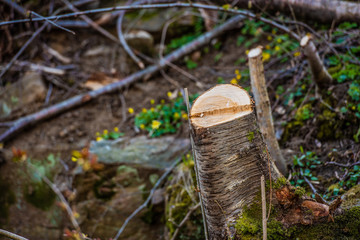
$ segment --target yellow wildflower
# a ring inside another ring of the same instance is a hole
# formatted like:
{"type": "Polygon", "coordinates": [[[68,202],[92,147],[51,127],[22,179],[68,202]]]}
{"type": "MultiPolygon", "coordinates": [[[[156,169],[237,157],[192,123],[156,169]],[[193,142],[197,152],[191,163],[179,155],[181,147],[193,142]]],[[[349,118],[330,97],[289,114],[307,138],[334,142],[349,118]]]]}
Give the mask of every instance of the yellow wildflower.
{"type": "Polygon", "coordinates": [[[267,36],[267,40],[271,41],[272,40],[272,36],[268,35],[270,36],[267,36]]]}
{"type": "Polygon", "coordinates": [[[278,43],[281,43],[282,41],[281,37],[280,39],[279,37],[277,40],[278,43]]]}
{"type": "Polygon", "coordinates": [[[162,123],[156,120],[153,120],[152,123],[152,129],[158,129],[160,126],[161,124],[162,123]]]}
{"type": "Polygon", "coordinates": [[[78,151],[74,150],[73,152],[72,150],[72,156],[76,157],[74,158],[78,158],[82,157],[82,154],[78,151]]]}
{"type": "Polygon", "coordinates": [[[296,57],[300,56],[301,53],[298,51],[294,53],[294,57],[296,57]]]}
{"type": "Polygon", "coordinates": [[[100,141],[104,139],[101,137],[96,137],[96,141],[100,141]]]}
{"type": "Polygon", "coordinates": [[[235,72],[236,75],[239,75],[240,73],[238,69],[236,69],[235,72]]]}
{"type": "Polygon", "coordinates": [[[240,80],[242,76],[241,74],[237,74],[236,77],[237,80],[240,80]]]}
{"type": "Polygon", "coordinates": [[[265,49],[269,50],[271,48],[268,44],[267,46],[266,44],[265,49]]]}
{"type": "Polygon", "coordinates": [[[143,124],[141,124],[140,127],[140,129],[143,129],[141,130],[145,129],[145,125],[143,124]]]}
{"type": "Polygon", "coordinates": [[[150,111],[154,112],[156,110],[153,108],[154,107],[150,108],[150,111]]]}
{"type": "Polygon", "coordinates": [[[177,112],[175,112],[173,116],[175,118],[173,119],[177,119],[180,118],[180,114],[177,112]]]}
{"type": "Polygon", "coordinates": [[[238,83],[238,81],[234,78],[229,82],[232,84],[237,85],[238,83]]]}
{"type": "Polygon", "coordinates": [[[275,51],[279,51],[280,49],[280,47],[279,46],[275,46],[274,50],[275,48],[275,51]]]}
{"type": "Polygon", "coordinates": [[[188,117],[187,113],[183,113],[182,116],[183,119],[187,120],[188,118],[188,117]]]}
{"type": "Polygon", "coordinates": [[[91,166],[90,162],[88,161],[84,162],[84,164],[82,166],[83,170],[86,171],[90,170],[91,166]]]}
{"type": "Polygon", "coordinates": [[[96,136],[100,136],[100,133],[98,132],[96,132],[96,136]]]}
{"type": "Polygon", "coordinates": [[[226,4],[222,6],[223,9],[228,10],[232,7],[231,6],[230,4],[226,4]]]}
{"type": "Polygon", "coordinates": [[[104,131],[103,129],[103,134],[106,135],[108,134],[108,130],[106,128],[104,131]]]}
{"type": "Polygon", "coordinates": [[[163,99],[162,98],[160,102],[162,103],[160,104],[165,104],[165,100],[163,99]]]}
{"type": "Polygon", "coordinates": [[[352,106],[352,110],[355,110],[357,108],[354,106],[352,106]]]}
{"type": "Polygon", "coordinates": [[[276,30],[274,29],[272,29],[272,34],[276,34],[276,30]]]}
{"type": "Polygon", "coordinates": [[[170,99],[172,95],[172,93],[170,91],[168,93],[167,91],[167,95],[170,99]]]}
{"type": "Polygon", "coordinates": [[[134,109],[132,108],[128,108],[128,112],[131,114],[135,113],[134,112],[134,109]]]}
{"type": "Polygon", "coordinates": [[[80,216],[81,215],[77,212],[73,212],[73,214],[74,218],[78,219],[80,216]]]}
{"type": "Polygon", "coordinates": [[[245,52],[247,56],[249,54],[249,50],[247,50],[245,52]]]}
{"type": "Polygon", "coordinates": [[[119,132],[119,128],[117,127],[115,127],[114,130],[115,132],[119,132]]]}
{"type": "Polygon", "coordinates": [[[188,158],[188,159],[192,156],[189,154],[190,153],[186,154],[186,158],[188,158]]]}
{"type": "Polygon", "coordinates": [[[147,112],[147,109],[143,108],[142,107],[142,112],[145,113],[147,112]]]}
{"type": "Polygon", "coordinates": [[[155,100],[153,99],[151,99],[150,102],[151,104],[155,104],[155,100]]]}
{"type": "Polygon", "coordinates": [[[264,62],[269,60],[271,55],[269,53],[265,52],[263,52],[262,55],[263,59],[262,57],[263,62],[264,62]]]}
{"type": "Polygon", "coordinates": [[[73,156],[72,155],[71,160],[74,162],[78,161],[77,160],[77,158],[73,156]]]}

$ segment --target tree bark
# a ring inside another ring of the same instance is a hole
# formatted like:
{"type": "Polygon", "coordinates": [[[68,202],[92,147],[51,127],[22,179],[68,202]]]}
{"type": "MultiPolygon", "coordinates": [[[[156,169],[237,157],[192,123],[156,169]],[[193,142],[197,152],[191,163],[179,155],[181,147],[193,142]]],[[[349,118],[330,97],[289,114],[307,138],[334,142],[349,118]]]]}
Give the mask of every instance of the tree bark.
{"type": "Polygon", "coordinates": [[[308,60],[314,80],[316,84],[320,89],[328,87],[332,82],[333,80],[332,78],[323,64],[320,58],[312,39],[311,35],[307,35],[301,39],[300,44],[303,49],[304,53],[308,60]]]}
{"type": "MultiPolygon", "coordinates": [[[[306,20],[310,19],[323,22],[331,23],[334,21],[340,22],[341,21],[349,21],[360,22],[360,4],[358,3],[345,1],[333,0],[250,0],[240,0],[235,4],[239,7],[245,8],[256,9],[262,11],[278,11],[282,12],[291,16],[295,15],[296,19],[302,19],[306,20]]],[[[224,3],[224,1],[214,1],[218,3],[220,2],[224,3]]]]}
{"type": "Polygon", "coordinates": [[[205,216],[208,228],[209,239],[225,239],[231,236],[229,225],[242,213],[244,206],[248,206],[260,192],[260,179],[263,174],[268,181],[271,172],[272,180],[277,179],[280,175],[276,167],[268,156],[261,134],[258,129],[250,98],[247,92],[239,86],[225,84],[215,86],[196,99],[190,112],[190,117],[192,129],[192,135],[194,142],[194,153],[197,166],[199,182],[199,189],[202,197],[205,216]]]}
{"type": "Polygon", "coordinates": [[[264,71],[262,60],[262,50],[260,46],[251,50],[248,55],[249,61],[250,74],[252,91],[254,95],[256,108],[256,112],[260,130],[264,137],[265,142],[268,148],[270,154],[276,165],[282,174],[287,174],[287,169],[286,162],[280,150],[278,142],[275,136],[271,111],[271,107],[266,86],[264,71]]]}

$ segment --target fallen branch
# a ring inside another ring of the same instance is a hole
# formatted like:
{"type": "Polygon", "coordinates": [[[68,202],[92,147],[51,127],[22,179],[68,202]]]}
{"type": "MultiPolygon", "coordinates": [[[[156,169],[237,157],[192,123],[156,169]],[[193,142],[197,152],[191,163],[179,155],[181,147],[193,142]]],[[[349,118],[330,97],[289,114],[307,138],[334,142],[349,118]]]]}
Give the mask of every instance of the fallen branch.
{"type": "Polygon", "coordinates": [[[0,26],[17,23],[34,22],[44,21],[45,19],[52,20],[56,20],[65,18],[76,17],[83,15],[90,14],[106,12],[110,12],[122,10],[128,10],[149,9],[160,8],[158,9],[167,8],[172,8],[176,7],[183,8],[188,8],[190,7],[204,9],[215,11],[228,12],[228,13],[237,14],[250,18],[257,19],[272,26],[277,28],[282,31],[288,33],[292,37],[300,41],[300,37],[295,33],[287,27],[269,19],[262,17],[250,12],[245,10],[229,9],[221,7],[202,4],[192,3],[171,3],[169,4],[154,4],[142,5],[120,6],[112,7],[81,11],[78,12],[59,15],[42,18],[24,19],[0,22],[0,26]]]}
{"type": "Polygon", "coordinates": [[[0,136],[0,142],[3,142],[24,128],[63,112],[90,101],[104,94],[113,92],[138,80],[148,75],[153,74],[168,65],[168,62],[172,62],[190,53],[200,47],[210,42],[210,40],[219,35],[225,31],[236,27],[238,23],[245,18],[242,16],[235,16],[220,26],[202,35],[193,41],[174,51],[158,62],[158,64],[150,66],[125,78],[96,90],[90,91],[86,93],[78,95],[32,114],[21,118],[13,122],[13,125],[0,136]]]}
{"type": "Polygon", "coordinates": [[[249,61],[250,74],[251,82],[251,86],[255,101],[257,118],[260,129],[264,137],[264,141],[268,147],[271,158],[274,160],[277,166],[281,173],[285,175],[287,171],[286,162],[280,150],[277,139],[276,140],[271,111],[271,106],[267,90],[264,73],[264,69],[262,61],[262,47],[258,47],[251,50],[248,55],[249,61]]]}
{"type": "Polygon", "coordinates": [[[166,178],[173,170],[178,163],[182,160],[182,157],[177,158],[174,162],[167,170],[158,180],[155,184],[153,188],[152,188],[148,197],[145,202],[132,213],[125,221],[122,226],[117,233],[113,240],[117,240],[120,236],[131,219],[135,216],[142,210],[146,207],[152,198],[153,195],[155,191],[166,178]]]}
{"type": "Polygon", "coordinates": [[[28,240],[28,239],[13,233],[7,231],[2,229],[0,229],[0,235],[9,238],[16,240],[28,240]]]}
{"type": "Polygon", "coordinates": [[[316,84],[319,88],[323,88],[328,86],[332,83],[333,79],[332,78],[323,64],[320,58],[312,39],[311,35],[307,35],[301,39],[300,44],[303,49],[304,49],[304,53],[308,60],[314,80],[316,84]]]}

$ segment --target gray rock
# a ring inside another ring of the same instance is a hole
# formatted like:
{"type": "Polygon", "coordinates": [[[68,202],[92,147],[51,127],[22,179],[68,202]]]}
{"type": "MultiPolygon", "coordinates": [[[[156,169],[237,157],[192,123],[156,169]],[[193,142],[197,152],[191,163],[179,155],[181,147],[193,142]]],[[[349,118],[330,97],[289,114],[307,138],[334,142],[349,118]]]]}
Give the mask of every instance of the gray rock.
{"type": "Polygon", "coordinates": [[[19,80],[19,81],[14,84],[7,86],[0,95],[0,118],[6,117],[6,116],[10,115],[12,111],[20,107],[23,107],[37,101],[42,101],[45,99],[47,91],[46,87],[42,79],[41,73],[31,71],[27,71],[19,80]]]}
{"type": "Polygon", "coordinates": [[[124,34],[124,37],[127,42],[129,45],[130,46],[142,52],[151,54],[154,50],[154,40],[151,34],[145,31],[141,30],[133,30],[128,33],[124,34]]]}
{"type": "Polygon", "coordinates": [[[91,142],[90,151],[98,156],[98,162],[105,164],[122,164],[126,163],[131,164],[137,164],[146,167],[162,169],[170,166],[174,160],[184,152],[190,145],[189,139],[176,139],[172,136],[157,138],[148,138],[144,136],[140,136],[132,139],[120,139],[113,141],[107,141],[91,142]]]}

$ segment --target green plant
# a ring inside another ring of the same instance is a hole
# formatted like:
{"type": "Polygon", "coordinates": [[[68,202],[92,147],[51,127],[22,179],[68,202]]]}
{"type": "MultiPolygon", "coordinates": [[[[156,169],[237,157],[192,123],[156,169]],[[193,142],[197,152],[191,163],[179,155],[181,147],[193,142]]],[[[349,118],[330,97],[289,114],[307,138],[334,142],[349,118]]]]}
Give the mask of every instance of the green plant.
{"type": "Polygon", "coordinates": [[[304,150],[302,146],[300,147],[301,155],[299,156],[295,155],[293,158],[293,164],[294,170],[292,179],[290,183],[295,186],[304,186],[305,181],[304,178],[305,177],[312,181],[317,181],[318,179],[313,173],[313,171],[321,165],[321,161],[319,161],[317,156],[314,152],[310,151],[308,151],[304,152],[304,150]]]}
{"type": "MultiPolygon", "coordinates": [[[[135,126],[143,130],[148,132],[151,137],[156,137],[164,134],[171,133],[175,133],[184,121],[182,121],[187,119],[186,107],[182,96],[179,96],[169,102],[165,104],[165,101],[163,101],[159,104],[155,106],[148,109],[143,108],[142,112],[136,114],[135,119],[135,126]]],[[[193,101],[197,96],[197,95],[190,96],[190,101],[193,101]]],[[[172,97],[172,93],[170,91],[167,96],[172,97]]],[[[154,101],[152,101],[154,105],[154,101]]]]}

